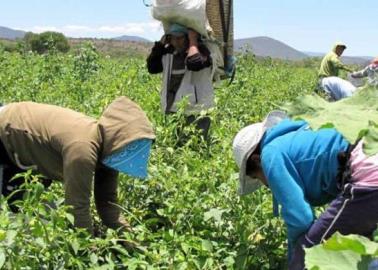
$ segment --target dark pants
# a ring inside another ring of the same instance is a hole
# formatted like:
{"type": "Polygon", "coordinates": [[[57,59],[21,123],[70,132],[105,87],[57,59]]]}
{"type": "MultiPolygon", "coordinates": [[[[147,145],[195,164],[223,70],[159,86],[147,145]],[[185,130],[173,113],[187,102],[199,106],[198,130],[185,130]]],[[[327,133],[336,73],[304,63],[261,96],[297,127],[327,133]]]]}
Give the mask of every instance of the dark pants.
{"type": "MultiPolygon", "coordinates": [[[[0,166],[2,167],[0,171],[0,196],[2,195],[7,198],[8,205],[13,212],[18,212],[18,207],[14,203],[19,200],[22,200],[24,196],[25,190],[22,186],[23,186],[26,180],[22,177],[13,177],[17,174],[27,172],[19,168],[10,160],[3,144],[0,139],[0,166]]],[[[41,181],[45,188],[48,188],[51,184],[53,180],[42,178],[41,181]]]]}
{"type": "Polygon", "coordinates": [[[320,243],[324,240],[329,238],[337,231],[344,235],[351,234],[356,234],[368,237],[372,237],[373,232],[377,228],[378,218],[378,187],[363,187],[348,183],[344,187],[343,192],[334,199],[324,213],[315,221],[306,234],[299,239],[292,256],[289,266],[289,270],[304,269],[304,251],[303,247],[311,247],[320,243]]]}

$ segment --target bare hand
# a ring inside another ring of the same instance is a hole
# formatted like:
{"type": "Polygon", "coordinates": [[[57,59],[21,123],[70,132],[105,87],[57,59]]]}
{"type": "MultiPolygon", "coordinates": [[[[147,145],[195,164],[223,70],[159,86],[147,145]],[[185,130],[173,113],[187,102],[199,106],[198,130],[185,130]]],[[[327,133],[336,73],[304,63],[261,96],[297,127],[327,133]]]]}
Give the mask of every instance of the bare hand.
{"type": "Polygon", "coordinates": [[[160,42],[160,43],[164,45],[169,44],[169,40],[168,35],[165,34],[161,37],[160,42]]]}

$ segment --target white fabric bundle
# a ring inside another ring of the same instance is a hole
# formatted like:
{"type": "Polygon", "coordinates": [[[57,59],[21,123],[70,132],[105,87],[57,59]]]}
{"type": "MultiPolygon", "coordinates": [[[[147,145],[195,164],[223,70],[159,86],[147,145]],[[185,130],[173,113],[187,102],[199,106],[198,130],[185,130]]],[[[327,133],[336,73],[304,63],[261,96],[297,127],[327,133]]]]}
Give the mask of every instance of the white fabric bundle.
{"type": "Polygon", "coordinates": [[[352,96],[356,90],[357,90],[355,86],[348,81],[342,79],[338,77],[326,77],[321,80],[321,86],[324,90],[326,93],[330,95],[333,101],[335,101],[348,97],[352,96]]]}
{"type": "Polygon", "coordinates": [[[192,28],[203,36],[207,38],[208,36],[208,31],[210,28],[207,17],[206,12],[206,0],[153,0],[152,5],[152,14],[153,18],[162,22],[166,33],[170,24],[175,23],[180,24],[189,28],[192,28]]]}

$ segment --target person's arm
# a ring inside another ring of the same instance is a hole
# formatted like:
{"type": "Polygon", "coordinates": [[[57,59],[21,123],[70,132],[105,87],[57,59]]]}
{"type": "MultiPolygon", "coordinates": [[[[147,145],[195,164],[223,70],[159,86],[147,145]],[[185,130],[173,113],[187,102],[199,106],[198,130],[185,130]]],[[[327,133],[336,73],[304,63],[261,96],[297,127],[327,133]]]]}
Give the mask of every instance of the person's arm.
{"type": "Polygon", "coordinates": [[[104,225],[110,228],[115,229],[126,229],[130,226],[124,220],[120,213],[120,208],[117,206],[118,202],[117,196],[118,178],[118,171],[108,168],[104,166],[100,166],[95,172],[94,193],[95,202],[98,213],[104,225]]]}
{"type": "Polygon", "coordinates": [[[166,36],[165,37],[164,35],[160,41],[156,41],[154,45],[151,50],[151,52],[147,59],[147,68],[149,73],[151,74],[155,74],[159,73],[163,71],[162,59],[163,55],[167,53],[166,45],[166,36]]]}
{"type": "Polygon", "coordinates": [[[339,69],[341,69],[345,70],[349,72],[353,72],[353,69],[346,65],[342,63],[340,59],[337,57],[335,56],[330,59],[332,62],[333,66],[339,69]]]}
{"type": "Polygon", "coordinates": [[[198,33],[192,30],[189,30],[188,36],[189,40],[189,45],[188,54],[186,60],[186,65],[188,69],[188,70],[195,71],[199,71],[207,67],[211,66],[212,62],[209,51],[205,46],[198,44],[198,33]]]}
{"type": "Polygon", "coordinates": [[[368,75],[369,66],[368,66],[363,69],[352,73],[351,76],[353,78],[360,78],[367,77],[368,75]]]}
{"type": "Polygon", "coordinates": [[[293,163],[287,155],[275,147],[268,145],[262,149],[261,159],[263,170],[268,182],[269,187],[277,201],[281,206],[281,214],[287,226],[288,240],[289,249],[288,252],[290,258],[292,250],[299,237],[309,229],[315,218],[311,206],[306,200],[304,192],[298,183],[301,182],[300,177],[293,163]]]}
{"type": "Polygon", "coordinates": [[[91,233],[93,233],[93,227],[90,212],[90,200],[92,189],[92,183],[97,161],[97,148],[92,144],[88,142],[82,142],[78,141],[70,145],[65,146],[62,153],[63,159],[63,175],[65,194],[65,204],[72,207],[72,213],[74,217],[74,226],[81,228],[86,228],[91,233]]]}

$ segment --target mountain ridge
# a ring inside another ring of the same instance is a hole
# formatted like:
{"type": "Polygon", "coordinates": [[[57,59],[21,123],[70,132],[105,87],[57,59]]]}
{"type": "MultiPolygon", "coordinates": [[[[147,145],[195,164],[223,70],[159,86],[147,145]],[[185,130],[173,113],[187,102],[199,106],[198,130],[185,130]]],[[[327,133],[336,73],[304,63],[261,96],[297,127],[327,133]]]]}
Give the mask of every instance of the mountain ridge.
{"type": "Polygon", "coordinates": [[[1,26],[0,27],[0,38],[2,38],[11,40],[20,39],[18,38],[23,38],[26,33],[25,31],[12,29],[7,27],[1,26]]]}
{"type": "MultiPolygon", "coordinates": [[[[314,52],[303,52],[279,40],[265,36],[256,36],[258,37],[243,38],[234,40],[234,50],[237,52],[251,52],[257,56],[262,57],[268,57],[293,61],[299,61],[311,57],[323,57],[326,53],[314,52]]],[[[105,39],[100,39],[92,38],[95,40],[102,40],[101,45],[107,40],[111,41],[128,42],[135,43],[152,44],[152,41],[139,36],[123,35],[117,37],[105,39]]],[[[15,30],[4,26],[0,26],[0,39],[16,40],[17,39],[23,38],[26,32],[21,30],[15,30]]],[[[356,64],[363,65],[368,63],[373,57],[363,56],[342,56],[341,60],[347,64],[356,64]]],[[[84,39],[92,39],[90,38],[81,38],[84,39]]],[[[70,39],[74,39],[69,37],[68,37],[70,39]]]]}

